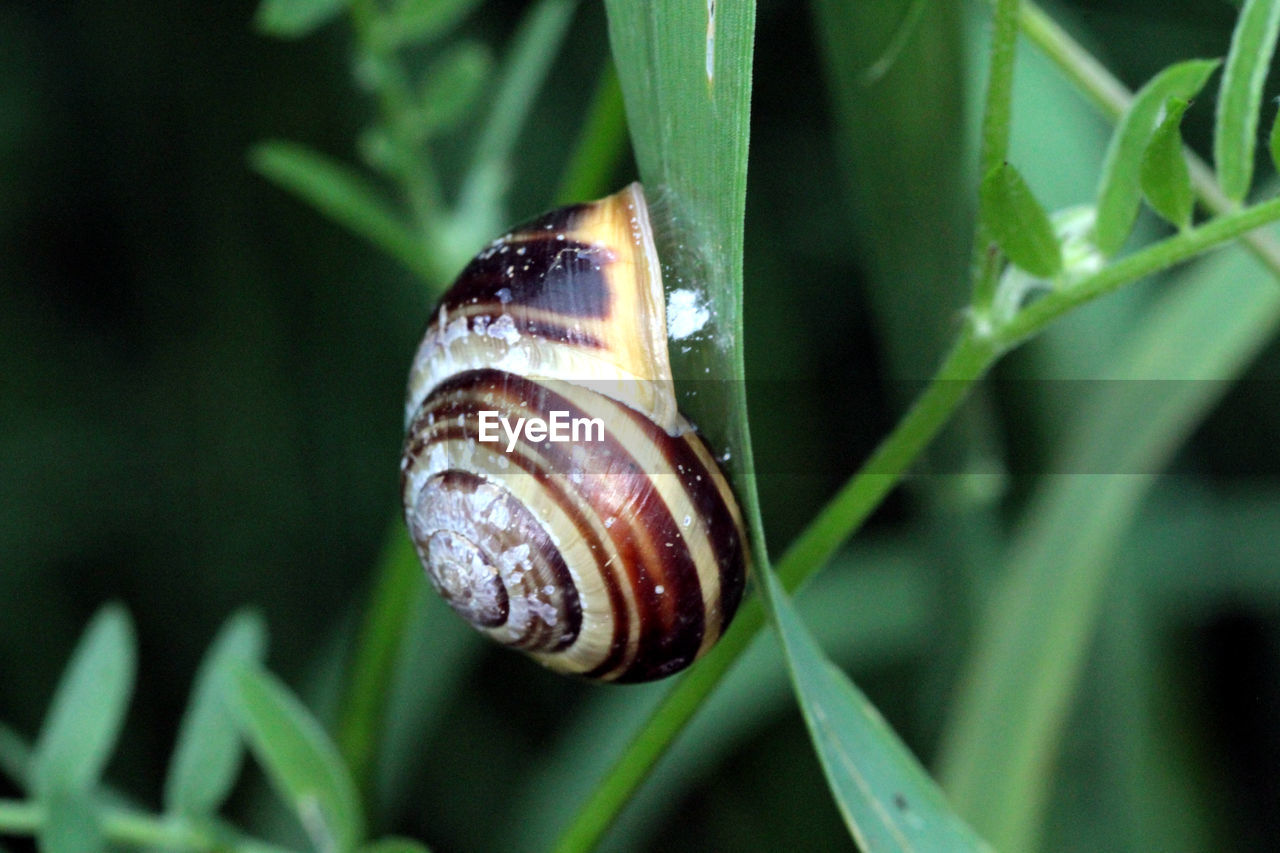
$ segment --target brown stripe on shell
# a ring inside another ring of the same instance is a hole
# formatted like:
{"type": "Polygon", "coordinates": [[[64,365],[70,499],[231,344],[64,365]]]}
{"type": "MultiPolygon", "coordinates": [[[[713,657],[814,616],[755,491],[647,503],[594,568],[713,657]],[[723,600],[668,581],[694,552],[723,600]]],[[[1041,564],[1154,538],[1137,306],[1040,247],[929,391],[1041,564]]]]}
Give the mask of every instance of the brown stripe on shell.
{"type": "MultiPolygon", "coordinates": [[[[720,625],[727,626],[735,614],[745,588],[746,544],[743,540],[740,517],[736,514],[736,502],[708,447],[696,432],[689,432],[679,439],[660,443],[669,469],[680,474],[687,494],[704,524],[720,566],[720,625]]],[[[649,423],[641,414],[623,406],[626,414],[641,425],[649,423]]]]}
{"type": "MultiPolygon", "coordinates": [[[[631,660],[617,660],[618,655],[611,654],[586,676],[632,681],[653,679],[686,666],[698,655],[706,625],[701,584],[696,564],[673,513],[647,476],[653,464],[642,466],[607,431],[605,442],[593,442],[593,460],[602,460],[578,486],[580,497],[598,513],[612,515],[624,524],[615,523],[609,532],[628,576],[640,619],[640,642],[631,660]]],[[[440,385],[431,396],[428,406],[438,423],[454,423],[480,410],[478,397],[485,396],[484,405],[511,416],[517,409],[537,412],[568,411],[570,419],[601,414],[583,412],[569,400],[538,384],[500,371],[484,370],[466,372],[440,385]]],[[[537,475],[542,467],[567,473],[574,463],[567,446],[547,441],[536,446],[540,456],[512,458],[519,466],[537,475]]],[[[637,422],[647,438],[661,446],[684,443],[643,418],[637,422]]],[[[694,468],[687,468],[683,477],[687,491],[715,491],[712,482],[696,483],[694,468]]],[[[631,410],[604,397],[600,397],[610,418],[631,410]]],[[[683,458],[679,451],[667,451],[667,455],[683,458]]],[[[698,523],[706,524],[705,514],[698,523]]]]}
{"type": "Polygon", "coordinates": [[[561,230],[515,231],[481,251],[463,271],[442,300],[447,307],[481,303],[499,305],[515,317],[520,308],[552,311],[569,317],[604,318],[609,315],[612,299],[604,269],[617,259],[615,251],[603,245],[585,243],[572,239],[561,230]]]}

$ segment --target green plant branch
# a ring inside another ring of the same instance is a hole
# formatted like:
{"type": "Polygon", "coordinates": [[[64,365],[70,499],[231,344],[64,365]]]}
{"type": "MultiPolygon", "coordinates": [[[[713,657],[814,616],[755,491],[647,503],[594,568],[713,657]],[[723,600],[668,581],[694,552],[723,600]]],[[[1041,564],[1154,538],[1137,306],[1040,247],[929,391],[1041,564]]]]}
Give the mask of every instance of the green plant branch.
{"type": "MultiPolygon", "coordinates": [[[[1033,2],[1022,0],[1019,17],[1019,26],[1024,35],[1041,50],[1078,89],[1111,121],[1117,121],[1133,101],[1133,93],[1055,21],[1033,2]]],[[[1219,185],[1212,169],[1193,151],[1186,149],[1194,189],[1203,206],[1214,214],[1224,214],[1234,207],[1219,185]]],[[[1241,242],[1275,275],[1280,276],[1280,243],[1263,231],[1245,235],[1241,242]]]]}
{"type": "MultiPolygon", "coordinates": [[[[107,807],[100,811],[101,830],[107,840],[119,844],[189,851],[232,851],[236,853],[290,853],[286,848],[249,838],[229,838],[220,833],[210,832],[182,817],[165,817],[129,810],[107,807]]],[[[0,834],[31,835],[39,833],[49,821],[49,812],[41,803],[28,801],[0,800],[0,834]]]]}
{"type": "Polygon", "coordinates": [[[1184,261],[1206,250],[1247,234],[1255,229],[1280,219],[1280,198],[1275,198],[1233,213],[1218,217],[1202,225],[1133,253],[1066,287],[1054,291],[1028,306],[996,330],[995,340],[1003,348],[1010,348],[1040,331],[1054,320],[1076,307],[1113,291],[1126,284],[1184,261]]]}
{"type": "MultiPolygon", "coordinates": [[[[1011,123],[1013,81],[1018,25],[1019,0],[995,0],[993,29],[989,58],[989,72],[982,125],[979,175],[984,177],[1003,163],[1007,156],[1011,123]]],[[[979,213],[972,250],[973,306],[984,312],[994,301],[998,277],[997,257],[989,250],[990,241],[988,225],[979,213]]]]}
{"type": "Polygon", "coordinates": [[[395,55],[395,49],[377,36],[379,9],[375,0],[352,0],[350,7],[351,21],[363,54],[361,61],[367,62],[386,128],[397,151],[397,167],[413,217],[416,234],[429,240],[440,231],[445,209],[443,194],[430,159],[418,144],[410,123],[415,111],[413,89],[395,55]]]}

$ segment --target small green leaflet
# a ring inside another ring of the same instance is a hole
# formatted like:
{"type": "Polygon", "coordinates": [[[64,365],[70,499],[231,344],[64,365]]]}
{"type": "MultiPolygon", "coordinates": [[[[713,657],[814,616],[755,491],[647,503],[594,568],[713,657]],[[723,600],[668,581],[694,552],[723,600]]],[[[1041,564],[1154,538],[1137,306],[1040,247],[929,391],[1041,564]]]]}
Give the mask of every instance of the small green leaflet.
{"type": "Polygon", "coordinates": [[[1041,278],[1051,278],[1062,269],[1062,253],[1049,218],[1019,173],[1007,162],[993,168],[983,181],[980,192],[980,204],[982,220],[992,237],[1012,262],[1023,269],[1041,278]]]}
{"type": "Polygon", "coordinates": [[[1140,171],[1140,182],[1144,194],[1154,210],[1178,228],[1185,229],[1190,225],[1194,202],[1194,197],[1189,168],[1184,155],[1180,127],[1182,117],[1188,105],[1186,101],[1176,98],[1171,98],[1166,109],[1166,116],[1154,134],[1143,158],[1140,171]]]}
{"type": "Polygon", "coordinates": [[[34,751],[31,774],[33,792],[42,799],[54,794],[84,792],[96,784],[120,734],[133,687],[136,668],[136,649],[132,625],[123,606],[111,604],[101,609],[86,628],[57,689],[34,751]]]}
{"type": "Polygon", "coordinates": [[[354,849],[364,833],[362,808],[350,774],[325,731],[300,701],[272,675],[259,668],[244,668],[236,676],[236,711],[242,730],[256,759],[263,767],[276,790],[292,807],[311,839],[323,853],[340,853],[354,849]]]}

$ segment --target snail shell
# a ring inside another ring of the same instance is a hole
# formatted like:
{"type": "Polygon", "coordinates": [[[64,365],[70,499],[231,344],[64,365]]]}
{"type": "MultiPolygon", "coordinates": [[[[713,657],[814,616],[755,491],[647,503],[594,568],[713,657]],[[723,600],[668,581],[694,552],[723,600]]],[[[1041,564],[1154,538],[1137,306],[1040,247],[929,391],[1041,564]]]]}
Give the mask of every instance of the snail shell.
{"type": "Polygon", "coordinates": [[[436,591],[475,628],[558,671],[608,681],[649,681],[683,669],[712,646],[728,625],[743,593],[747,559],[741,516],[731,491],[705,443],[678,412],[667,345],[666,310],[660,268],[641,186],[633,184],[610,198],[551,211],[491,243],[470,262],[441,301],[413,360],[406,407],[407,434],[401,466],[405,517],[416,550],[436,591]],[[566,442],[549,433],[510,432],[521,418],[553,424],[559,412],[566,442]]]}

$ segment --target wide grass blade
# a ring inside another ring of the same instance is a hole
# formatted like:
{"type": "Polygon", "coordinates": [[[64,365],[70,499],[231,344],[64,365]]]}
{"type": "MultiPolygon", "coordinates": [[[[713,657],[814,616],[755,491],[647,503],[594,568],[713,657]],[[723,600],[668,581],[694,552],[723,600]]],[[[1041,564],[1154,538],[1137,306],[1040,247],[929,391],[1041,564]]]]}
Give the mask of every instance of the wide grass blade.
{"type": "MultiPolygon", "coordinates": [[[[681,278],[705,303],[711,318],[700,339],[672,351],[683,411],[690,416],[724,461],[749,526],[756,561],[767,558],[760,517],[746,411],[742,341],[742,258],[755,6],[751,0],[721,0],[713,4],[669,0],[641,3],[612,0],[606,3],[612,52],[621,83],[633,145],[649,202],[663,202],[658,245],[669,287],[681,278]],[[686,378],[713,379],[690,390],[686,378]]],[[[710,659],[726,664],[741,647],[726,640],[677,684],[669,700],[632,743],[644,746],[625,752],[576,815],[558,844],[561,851],[589,850],[700,701],[703,692],[695,688],[679,691],[690,677],[713,684],[725,670],[710,659]],[[683,703],[675,693],[691,697],[692,703],[683,703]]],[[[744,640],[753,620],[748,605],[731,631],[744,640]]]]}
{"type": "Polygon", "coordinates": [[[1171,97],[1190,101],[1201,89],[1218,64],[1218,60],[1188,60],[1168,67],[1151,80],[1135,95],[1132,103],[1115,130],[1105,158],[1097,198],[1097,217],[1095,227],[1095,242],[1104,255],[1114,254],[1125,242],[1133,226],[1141,201],[1140,172],[1141,161],[1157,125],[1163,107],[1171,97]]]}
{"type": "MultiPolygon", "coordinates": [[[[681,407],[719,452],[729,451],[728,471],[754,534],[760,532],[746,414],[742,330],[742,257],[755,7],[751,0],[722,0],[713,4],[671,0],[641,3],[612,0],[607,5],[611,45],[622,88],[634,150],[650,204],[660,201],[668,221],[658,223],[659,248],[670,288],[678,278],[704,298],[712,318],[700,337],[671,352],[677,379],[713,379],[682,395],[681,407]]],[[[754,543],[763,557],[763,541],[754,543]]]]}
{"type": "Polygon", "coordinates": [[[1228,197],[1237,202],[1243,200],[1251,184],[1263,87],[1280,32],[1280,0],[1246,0],[1237,20],[1220,88],[1214,138],[1214,157],[1220,185],[1228,197]]]}
{"type": "Polygon", "coordinates": [[[1280,289],[1236,248],[1197,266],[1181,277],[1184,286],[1169,291],[1108,362],[1112,367],[1064,430],[1066,444],[1031,502],[1008,552],[1008,573],[976,622],[980,630],[944,740],[940,774],[956,808],[999,850],[1029,849],[1038,831],[1060,737],[1107,590],[1117,548],[1136,509],[1166,461],[1280,324],[1280,289]]]}
{"type": "Polygon", "coordinates": [[[262,619],[254,613],[242,612],[232,617],[220,631],[200,667],[180,729],[164,792],[164,802],[170,811],[203,816],[215,813],[228,795],[241,767],[243,745],[231,705],[235,673],[247,666],[260,663],[265,652],[266,630],[262,619]]]}
{"type": "Polygon", "coordinates": [[[31,773],[33,791],[40,798],[86,791],[96,784],[121,732],[134,683],[136,667],[136,643],[131,621],[122,605],[110,604],[101,609],[86,628],[58,687],[34,750],[31,773]]]}
{"type": "Polygon", "coordinates": [[[984,851],[989,849],[951,809],[941,791],[868,700],[839,668],[829,661],[799,617],[772,570],[764,569],[760,574],[762,590],[780,639],[799,704],[831,791],[846,824],[862,851],[984,851]]]}
{"type": "Polygon", "coordinates": [[[354,784],[333,743],[315,718],[285,686],[263,669],[241,669],[236,678],[236,711],[245,738],[279,794],[289,803],[313,841],[321,851],[347,851],[353,849],[363,835],[363,815],[354,784]]]}

